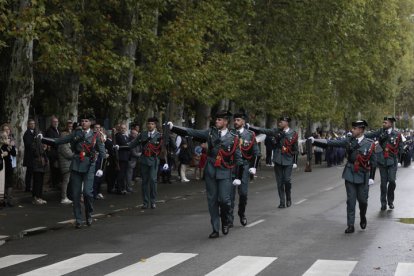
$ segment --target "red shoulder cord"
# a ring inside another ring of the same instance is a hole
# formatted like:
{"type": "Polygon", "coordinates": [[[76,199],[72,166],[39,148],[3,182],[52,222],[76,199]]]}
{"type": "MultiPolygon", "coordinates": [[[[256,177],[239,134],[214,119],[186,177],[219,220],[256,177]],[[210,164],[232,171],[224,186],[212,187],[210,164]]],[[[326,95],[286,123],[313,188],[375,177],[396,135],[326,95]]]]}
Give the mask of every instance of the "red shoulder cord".
{"type": "Polygon", "coordinates": [[[389,152],[394,153],[392,154],[397,155],[398,153],[398,149],[401,138],[401,134],[399,134],[396,140],[396,143],[394,147],[391,143],[387,143],[386,148],[384,150],[384,158],[389,158],[389,152]]]}
{"type": "Polygon", "coordinates": [[[239,143],[239,141],[238,136],[235,136],[234,141],[233,147],[232,147],[231,151],[228,152],[222,149],[219,149],[219,151],[216,157],[216,160],[214,164],[214,167],[221,167],[222,164],[226,169],[231,169],[235,167],[235,164],[231,165],[226,162],[225,163],[224,157],[230,157],[230,161],[233,161],[234,159],[234,154],[236,150],[239,143]]]}
{"type": "Polygon", "coordinates": [[[84,161],[86,151],[89,154],[95,145],[97,136],[98,136],[98,132],[97,131],[94,135],[90,144],[83,143],[82,146],[82,150],[79,154],[80,161],[84,161]]]}
{"type": "Polygon", "coordinates": [[[375,147],[375,143],[372,143],[372,144],[369,151],[367,155],[358,154],[355,162],[354,163],[354,172],[358,172],[360,167],[360,166],[366,170],[370,170],[370,166],[369,161],[374,151],[375,147]]]}
{"type": "Polygon", "coordinates": [[[152,156],[154,154],[156,156],[158,156],[159,155],[161,151],[162,139],[160,140],[160,144],[157,146],[154,145],[149,142],[148,141],[147,146],[144,152],[144,155],[148,157],[152,156]]]}
{"type": "Polygon", "coordinates": [[[251,149],[252,148],[255,141],[256,137],[255,133],[253,131],[253,135],[251,143],[246,147],[243,147],[242,142],[243,144],[243,139],[240,139],[240,148],[242,155],[245,159],[250,160],[253,156],[253,154],[248,154],[251,149]]]}
{"type": "Polygon", "coordinates": [[[284,143],[284,145],[282,147],[282,153],[284,154],[289,153],[287,154],[292,154],[292,148],[293,144],[297,142],[298,138],[298,134],[295,132],[293,137],[291,141],[288,140],[290,139],[285,138],[284,143]]]}

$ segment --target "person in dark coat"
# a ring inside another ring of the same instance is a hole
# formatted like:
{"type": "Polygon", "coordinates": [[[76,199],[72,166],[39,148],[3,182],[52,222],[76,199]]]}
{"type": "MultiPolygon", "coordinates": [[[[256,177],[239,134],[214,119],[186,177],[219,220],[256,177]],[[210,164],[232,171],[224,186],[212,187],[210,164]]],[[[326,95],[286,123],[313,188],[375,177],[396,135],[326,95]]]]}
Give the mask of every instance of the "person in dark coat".
{"type": "Polygon", "coordinates": [[[35,138],[32,144],[33,166],[33,186],[32,193],[33,199],[32,203],[35,205],[42,205],[47,203],[43,198],[43,187],[44,175],[47,170],[48,163],[48,159],[46,151],[47,146],[41,143],[41,139],[35,138]]]}
{"type": "MultiPolygon", "coordinates": [[[[124,151],[119,151],[118,158],[119,156],[119,172],[117,178],[117,192],[121,194],[127,194],[126,187],[127,189],[127,184],[128,168],[131,152],[128,150],[122,150],[124,151]]],[[[120,127],[120,132],[115,135],[116,143],[117,145],[122,146],[127,146],[130,141],[129,137],[127,133],[128,130],[126,125],[122,124],[120,127]]]]}
{"type": "MultiPolygon", "coordinates": [[[[59,167],[58,162],[58,147],[57,145],[53,145],[49,147],[48,155],[50,168],[50,187],[56,188],[59,185],[61,176],[59,167]]],[[[46,130],[45,137],[48,138],[53,138],[55,139],[60,138],[60,133],[58,129],[59,124],[59,120],[56,116],[52,116],[51,119],[51,126],[46,130]]]]}
{"type": "Polygon", "coordinates": [[[180,173],[181,181],[183,182],[187,182],[191,181],[186,177],[186,171],[190,164],[191,164],[192,158],[192,152],[190,147],[188,147],[187,141],[183,140],[183,141],[180,146],[181,147],[180,152],[178,158],[181,166],[180,173]]]}
{"type": "Polygon", "coordinates": [[[32,186],[33,163],[32,144],[34,139],[37,133],[36,134],[35,125],[36,127],[35,122],[33,119],[29,119],[28,122],[27,129],[24,134],[23,136],[24,148],[24,153],[23,166],[26,167],[25,182],[25,191],[30,193],[32,186]]]}

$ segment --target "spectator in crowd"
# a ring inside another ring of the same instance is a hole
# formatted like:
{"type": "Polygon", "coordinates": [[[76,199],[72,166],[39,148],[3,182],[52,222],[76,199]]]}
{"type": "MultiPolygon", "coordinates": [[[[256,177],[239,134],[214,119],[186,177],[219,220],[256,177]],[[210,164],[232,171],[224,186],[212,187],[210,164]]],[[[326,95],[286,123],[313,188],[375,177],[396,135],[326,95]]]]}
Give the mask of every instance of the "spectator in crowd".
{"type": "Polygon", "coordinates": [[[186,177],[186,171],[190,164],[192,160],[192,154],[191,150],[188,146],[188,144],[184,139],[181,143],[180,148],[181,146],[180,152],[178,157],[180,164],[180,172],[181,182],[187,182],[191,181],[186,177]]]}
{"type": "Polygon", "coordinates": [[[115,129],[112,130],[107,132],[107,137],[105,142],[105,146],[107,157],[106,162],[105,173],[105,177],[107,185],[107,192],[110,193],[116,193],[115,186],[117,175],[117,166],[116,150],[113,148],[114,144],[112,140],[113,134],[115,133],[115,129]]]}
{"type": "MultiPolygon", "coordinates": [[[[176,145],[173,140],[171,135],[168,138],[169,139],[168,146],[168,151],[163,147],[161,152],[159,156],[160,161],[159,165],[158,174],[158,179],[160,175],[162,179],[162,183],[166,183],[171,184],[171,177],[172,171],[175,166],[175,157],[174,153],[176,152],[176,145]],[[164,168],[164,166],[167,162],[168,161],[168,168],[164,168]],[[167,158],[168,160],[166,160],[166,156],[167,158]]],[[[165,136],[164,139],[167,139],[165,136]]]]}
{"type": "MultiPolygon", "coordinates": [[[[61,187],[61,204],[70,204],[73,202],[67,198],[67,189],[69,184],[70,178],[70,167],[73,156],[73,152],[71,148],[71,146],[68,142],[68,144],[64,144],[59,146],[58,149],[58,158],[59,166],[62,178],[61,187]]],[[[67,129],[61,133],[61,138],[70,134],[70,129],[67,129]]]]}
{"type": "MultiPolygon", "coordinates": [[[[50,173],[50,187],[53,188],[57,188],[60,182],[60,171],[58,161],[58,146],[49,146],[48,149],[48,154],[50,173]]],[[[60,133],[58,129],[59,124],[59,120],[56,116],[52,116],[51,119],[51,123],[50,127],[46,130],[45,137],[50,138],[58,138],[60,137],[60,133]]]]}
{"type": "MultiPolygon", "coordinates": [[[[119,160],[119,170],[117,178],[117,182],[116,189],[118,193],[123,194],[127,194],[127,179],[128,165],[130,158],[131,152],[128,150],[122,150],[124,151],[119,151],[118,156],[119,160]]],[[[130,141],[128,135],[128,130],[126,125],[121,123],[120,128],[120,132],[115,135],[116,143],[119,146],[127,146],[130,141]]]]}
{"type": "Polygon", "coordinates": [[[23,166],[26,167],[25,182],[25,190],[26,192],[30,192],[32,187],[33,175],[33,156],[32,147],[33,141],[35,138],[37,134],[35,128],[36,127],[35,122],[33,119],[29,119],[27,125],[27,129],[23,135],[24,151],[23,166]]]}
{"type": "MultiPolygon", "coordinates": [[[[13,177],[12,156],[16,157],[16,149],[14,145],[12,145],[9,135],[6,131],[0,131],[0,154],[3,159],[3,167],[2,172],[4,172],[4,184],[5,198],[4,205],[9,207],[13,207],[12,198],[13,177]]],[[[1,183],[1,178],[0,181],[1,183]]]]}
{"type": "Polygon", "coordinates": [[[32,143],[33,163],[33,186],[32,191],[33,199],[32,203],[35,205],[42,205],[47,203],[43,198],[43,190],[44,176],[47,169],[48,163],[48,159],[46,151],[47,145],[41,144],[41,139],[36,137],[32,143]]]}
{"type": "MultiPolygon", "coordinates": [[[[323,148],[316,146],[314,146],[314,150],[315,162],[316,165],[321,164],[322,164],[322,160],[323,148]]],[[[320,135],[318,134],[314,135],[315,139],[321,139],[320,135]]]]}
{"type": "MultiPolygon", "coordinates": [[[[104,177],[98,177],[96,174],[98,170],[102,170],[104,169],[105,159],[97,158],[96,163],[94,179],[93,188],[93,195],[95,199],[104,199],[104,197],[102,193],[101,192],[101,185],[104,179],[104,177]]],[[[103,128],[98,122],[93,125],[93,129],[94,133],[99,133],[99,138],[103,144],[105,144],[106,138],[105,130],[103,128]]]]}
{"type": "Polygon", "coordinates": [[[69,133],[71,133],[74,127],[74,124],[72,120],[67,120],[66,125],[65,131],[69,133]]]}
{"type": "Polygon", "coordinates": [[[272,155],[274,146],[274,142],[272,138],[273,137],[268,136],[265,138],[265,142],[264,142],[266,150],[266,166],[272,166],[272,155]]]}
{"type": "Polygon", "coordinates": [[[204,170],[207,160],[207,145],[206,143],[202,143],[200,146],[200,152],[196,154],[199,154],[199,160],[197,165],[195,168],[195,176],[196,180],[202,179],[204,174],[204,170]]]}
{"type": "MultiPolygon", "coordinates": [[[[141,146],[140,145],[130,150],[130,159],[128,164],[127,185],[127,192],[133,192],[131,185],[136,176],[134,172],[138,162],[139,158],[142,154],[141,150],[141,146]]],[[[135,127],[134,129],[133,127],[130,134],[129,139],[131,141],[137,138],[139,133],[138,132],[135,127]]]]}

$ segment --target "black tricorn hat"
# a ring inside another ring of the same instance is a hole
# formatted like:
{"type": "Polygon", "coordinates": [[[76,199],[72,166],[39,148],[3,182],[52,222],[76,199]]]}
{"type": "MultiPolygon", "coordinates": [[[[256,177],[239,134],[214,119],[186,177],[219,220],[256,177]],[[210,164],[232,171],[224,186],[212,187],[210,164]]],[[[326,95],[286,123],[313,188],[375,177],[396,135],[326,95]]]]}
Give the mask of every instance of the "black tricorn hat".
{"type": "Polygon", "coordinates": [[[149,117],[147,120],[148,123],[153,122],[154,123],[158,123],[158,119],[155,117],[149,117]]]}
{"type": "Polygon", "coordinates": [[[390,115],[391,116],[386,116],[384,117],[384,121],[387,121],[396,122],[396,118],[390,115]]]}
{"type": "Polygon", "coordinates": [[[79,115],[79,119],[82,120],[83,118],[83,120],[87,119],[85,120],[91,120],[89,121],[95,120],[95,116],[91,113],[83,113],[80,117],[79,115]]]}
{"type": "Polygon", "coordinates": [[[235,112],[237,113],[233,114],[233,118],[236,119],[236,118],[240,118],[244,120],[247,120],[248,117],[247,116],[244,112],[235,112]]]}
{"type": "Polygon", "coordinates": [[[291,120],[292,119],[288,116],[281,116],[279,119],[279,121],[283,121],[290,122],[291,120]]]}
{"type": "Polygon", "coordinates": [[[352,122],[352,127],[355,127],[364,128],[368,126],[368,123],[364,120],[360,120],[352,122]]]}
{"type": "Polygon", "coordinates": [[[228,111],[222,110],[217,112],[216,112],[215,116],[216,120],[218,118],[230,119],[230,118],[232,115],[232,113],[228,111]]]}

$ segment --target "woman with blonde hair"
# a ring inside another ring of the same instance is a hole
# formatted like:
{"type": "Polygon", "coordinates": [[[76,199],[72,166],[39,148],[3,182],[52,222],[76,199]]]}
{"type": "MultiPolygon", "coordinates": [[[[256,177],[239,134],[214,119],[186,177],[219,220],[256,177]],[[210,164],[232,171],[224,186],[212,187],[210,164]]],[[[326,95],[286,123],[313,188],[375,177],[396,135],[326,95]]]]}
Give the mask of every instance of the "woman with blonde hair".
{"type": "Polygon", "coordinates": [[[3,160],[3,168],[0,173],[0,186],[4,187],[4,191],[5,197],[4,205],[9,207],[13,207],[12,201],[13,174],[12,157],[16,157],[16,149],[14,145],[13,146],[10,140],[9,135],[6,131],[0,131],[0,153],[3,160]]]}

